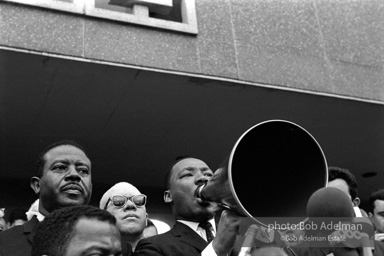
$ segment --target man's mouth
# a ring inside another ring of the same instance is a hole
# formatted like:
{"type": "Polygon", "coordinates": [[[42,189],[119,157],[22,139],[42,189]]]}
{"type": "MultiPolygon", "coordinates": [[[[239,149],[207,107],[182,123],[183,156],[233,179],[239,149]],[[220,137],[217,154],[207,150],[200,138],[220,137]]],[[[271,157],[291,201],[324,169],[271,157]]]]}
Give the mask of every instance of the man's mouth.
{"type": "Polygon", "coordinates": [[[138,216],[134,214],[128,214],[124,216],[124,219],[130,220],[131,219],[138,219],[138,216]]]}
{"type": "Polygon", "coordinates": [[[202,186],[199,186],[196,190],[194,195],[196,200],[200,205],[205,206],[209,206],[210,204],[210,202],[201,197],[201,192],[202,186]]]}
{"type": "Polygon", "coordinates": [[[65,193],[76,194],[81,194],[83,190],[78,184],[68,184],[62,187],[62,191],[67,192],[65,193]]]}
{"type": "Polygon", "coordinates": [[[198,203],[203,206],[209,206],[211,203],[208,201],[203,200],[203,199],[197,197],[195,198],[198,203]]]}

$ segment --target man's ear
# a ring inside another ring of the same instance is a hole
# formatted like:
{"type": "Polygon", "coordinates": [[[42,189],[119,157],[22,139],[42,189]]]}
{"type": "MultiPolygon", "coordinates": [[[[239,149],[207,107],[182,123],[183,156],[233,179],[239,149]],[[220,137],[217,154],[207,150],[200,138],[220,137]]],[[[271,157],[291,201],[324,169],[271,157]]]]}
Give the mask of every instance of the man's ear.
{"type": "Polygon", "coordinates": [[[173,202],[172,197],[170,193],[170,190],[166,190],[164,193],[164,202],[167,203],[171,203],[173,202]]]}
{"type": "Polygon", "coordinates": [[[356,207],[358,207],[360,204],[360,200],[357,196],[353,201],[353,205],[356,207]]]}
{"type": "Polygon", "coordinates": [[[368,214],[369,218],[373,218],[373,215],[370,211],[368,214]]]}
{"type": "Polygon", "coordinates": [[[39,194],[40,190],[40,178],[35,176],[31,178],[30,183],[30,187],[34,190],[35,194],[39,194]]]}

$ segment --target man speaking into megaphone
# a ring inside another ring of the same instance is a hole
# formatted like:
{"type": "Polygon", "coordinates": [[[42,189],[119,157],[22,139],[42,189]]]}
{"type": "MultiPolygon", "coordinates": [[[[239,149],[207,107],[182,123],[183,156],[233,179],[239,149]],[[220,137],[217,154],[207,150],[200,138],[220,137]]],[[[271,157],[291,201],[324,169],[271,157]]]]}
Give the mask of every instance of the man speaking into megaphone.
{"type": "Polygon", "coordinates": [[[176,160],[169,171],[166,176],[166,190],[164,194],[164,201],[171,206],[176,222],[171,230],[163,234],[139,241],[134,254],[139,256],[146,255],[182,256],[203,255],[229,255],[235,243],[239,229],[239,216],[234,212],[227,210],[223,210],[217,228],[214,218],[218,207],[216,203],[205,201],[198,197],[196,192],[199,187],[210,180],[213,176],[213,172],[206,163],[199,159],[191,157],[183,157],[176,160]]]}

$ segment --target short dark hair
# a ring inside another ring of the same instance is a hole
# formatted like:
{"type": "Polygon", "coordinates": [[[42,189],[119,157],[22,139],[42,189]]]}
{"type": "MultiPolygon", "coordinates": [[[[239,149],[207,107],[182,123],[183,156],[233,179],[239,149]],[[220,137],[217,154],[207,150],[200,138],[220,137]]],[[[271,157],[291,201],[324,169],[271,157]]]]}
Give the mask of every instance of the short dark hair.
{"type": "Polygon", "coordinates": [[[21,219],[22,220],[27,221],[27,216],[26,214],[27,210],[22,208],[14,208],[10,213],[8,221],[11,225],[17,220],[21,219]]]}
{"type": "Polygon", "coordinates": [[[165,190],[169,190],[170,188],[170,179],[172,175],[172,171],[174,166],[179,162],[185,159],[191,158],[195,158],[195,157],[187,155],[183,155],[185,156],[180,156],[176,157],[174,161],[172,162],[171,167],[167,170],[164,181],[164,186],[165,190]]]}
{"type": "Polygon", "coordinates": [[[63,140],[54,143],[46,147],[40,154],[37,159],[36,164],[36,176],[40,178],[43,176],[44,168],[46,161],[46,154],[52,149],[61,146],[67,145],[75,147],[81,150],[86,154],[86,153],[83,147],[76,142],[72,140],[63,140]]]}
{"type": "Polygon", "coordinates": [[[55,256],[62,256],[66,253],[68,245],[73,235],[74,228],[76,224],[81,218],[94,219],[116,225],[116,220],[113,215],[106,211],[92,206],[82,205],[80,206],[75,206],[67,207],[54,211],[45,218],[38,226],[35,235],[33,239],[31,256],[38,256],[44,255],[55,256]]]}
{"type": "Polygon", "coordinates": [[[349,192],[351,196],[352,200],[354,200],[358,195],[358,188],[357,181],[354,175],[348,169],[337,167],[329,167],[328,170],[328,181],[332,181],[336,179],[340,179],[344,180],[347,184],[349,188],[349,192]]]}
{"type": "Polygon", "coordinates": [[[369,199],[369,206],[368,204],[369,209],[368,209],[372,214],[374,213],[374,209],[375,207],[374,202],[377,200],[383,200],[384,202],[384,189],[379,189],[375,191],[371,194],[371,195],[369,199]]]}

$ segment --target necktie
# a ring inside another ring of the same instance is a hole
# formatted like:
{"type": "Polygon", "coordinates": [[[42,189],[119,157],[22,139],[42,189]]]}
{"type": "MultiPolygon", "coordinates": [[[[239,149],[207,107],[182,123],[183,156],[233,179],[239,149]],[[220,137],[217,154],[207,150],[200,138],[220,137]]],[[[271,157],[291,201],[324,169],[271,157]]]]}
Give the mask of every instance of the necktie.
{"type": "Polygon", "coordinates": [[[206,233],[207,241],[209,244],[214,238],[214,236],[212,230],[212,226],[210,222],[203,222],[198,225],[204,229],[206,233]]]}

